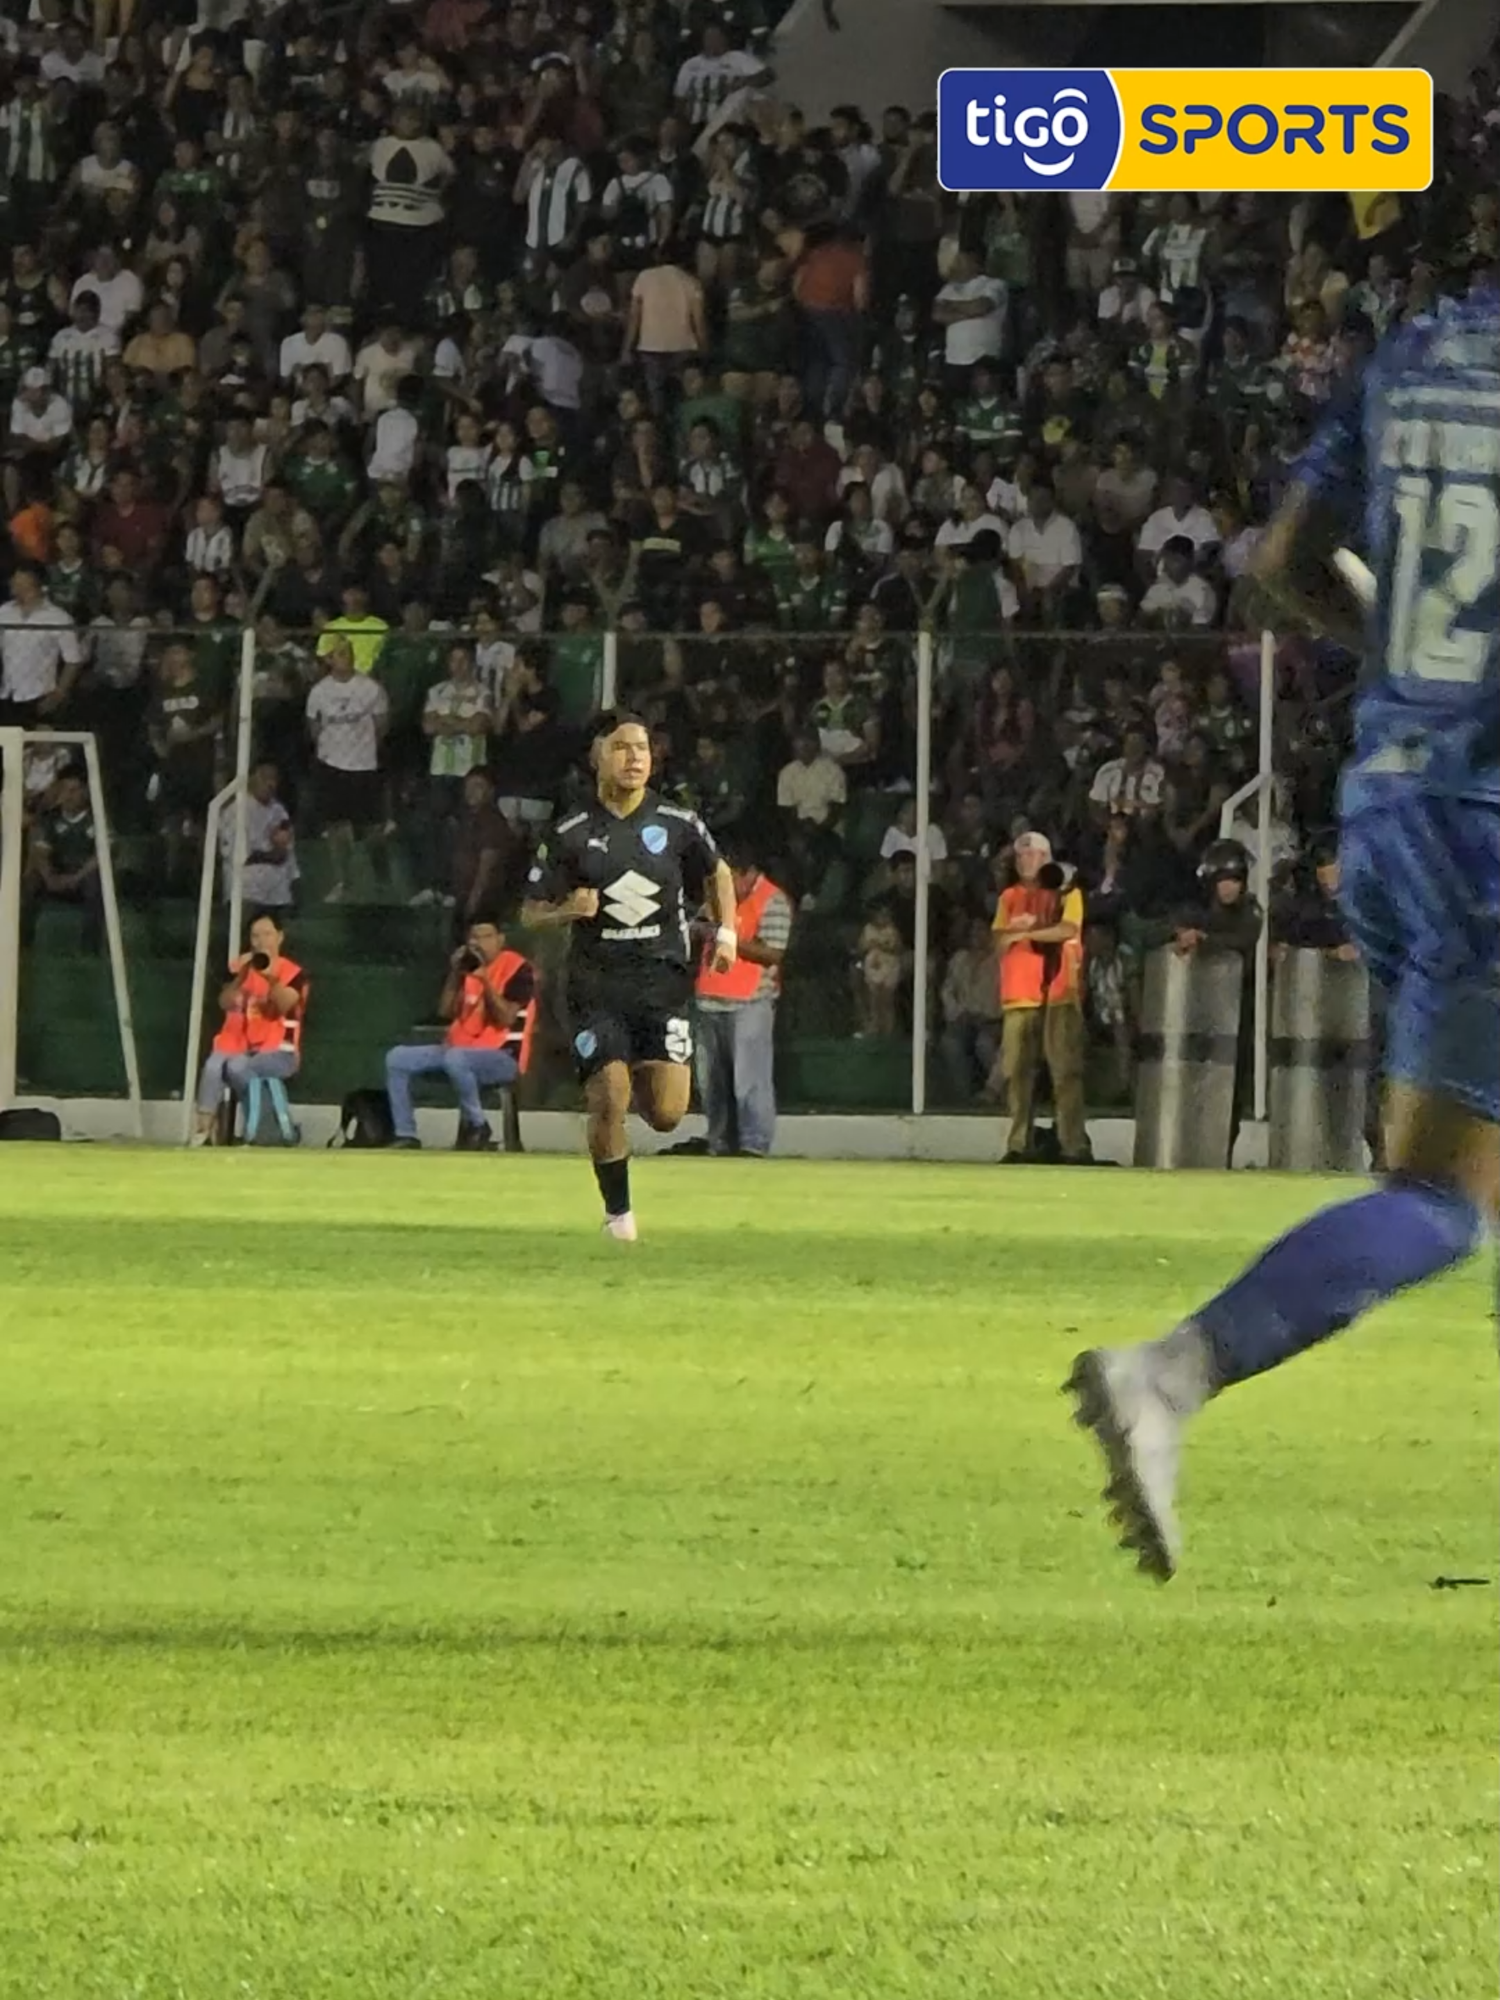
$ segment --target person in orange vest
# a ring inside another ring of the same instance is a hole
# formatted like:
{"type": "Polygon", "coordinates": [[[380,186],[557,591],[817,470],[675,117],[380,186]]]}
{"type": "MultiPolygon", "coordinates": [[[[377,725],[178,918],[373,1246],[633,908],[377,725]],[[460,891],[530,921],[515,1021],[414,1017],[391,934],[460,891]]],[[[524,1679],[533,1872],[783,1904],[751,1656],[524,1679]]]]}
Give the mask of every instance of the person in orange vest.
{"type": "Polygon", "coordinates": [[[447,1076],[457,1094],[461,1123],[455,1149],[489,1151],[496,1145],[481,1102],[482,1089],[511,1085],[529,1065],[535,1016],[536,976],[532,963],[510,948],[495,916],[483,912],[469,922],[464,943],[452,954],[439,1003],[439,1014],[447,1025],[442,1043],[402,1045],[389,1050],[384,1061],[396,1148],[419,1150],[411,1088],[413,1077],[441,1072],[447,1076]]]}
{"type": "Polygon", "coordinates": [[[229,978],[218,997],[225,1018],[201,1071],[197,1100],[197,1121],[192,1143],[199,1147],[210,1142],[226,1086],[237,1098],[243,1098],[253,1077],[289,1081],[298,1071],[308,991],[307,974],[285,951],[285,936],[273,914],[265,911],[252,918],[247,935],[247,951],[232,961],[229,978]]]}
{"type": "Polygon", "coordinates": [[[1064,1161],[1087,1164],[1091,1157],[1084,1116],[1084,1028],[1082,990],[1084,899],[1076,883],[1053,860],[1050,841],[1040,832],[1027,831],[1015,840],[1016,881],[1001,894],[993,926],[998,958],[1002,1032],[999,1065],[1010,1121],[1005,1161],[1022,1162],[1032,1157],[1034,1096],[1037,1075],[1044,1060],[1051,1078],[1059,1150],[1064,1161]]]}
{"type": "Polygon", "coordinates": [[[773,1144],[776,1115],[774,1084],[774,1022],[783,962],[793,922],[790,898],[761,870],[744,843],[730,842],[728,853],[736,896],[737,957],[725,970],[715,967],[710,949],[705,947],[696,982],[697,1025],[696,1076],[708,1127],[708,1149],[711,1154],[765,1157],[773,1144]]]}

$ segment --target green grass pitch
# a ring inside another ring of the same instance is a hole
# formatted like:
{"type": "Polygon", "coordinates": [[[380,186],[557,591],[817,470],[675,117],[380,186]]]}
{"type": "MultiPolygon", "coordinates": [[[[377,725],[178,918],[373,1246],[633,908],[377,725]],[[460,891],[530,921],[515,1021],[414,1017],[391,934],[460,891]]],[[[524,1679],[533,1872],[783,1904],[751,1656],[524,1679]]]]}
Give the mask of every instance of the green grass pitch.
{"type": "Polygon", "coordinates": [[[1093,1460],[1056,1390],[1077,1346],[1160,1328],[1326,1190],[1290,1180],[884,1166],[663,1162],[637,1168],[638,1247],[601,1243],[587,1166],[558,1159],[162,1154],[0,1147],[0,2000],[1151,2000],[1493,2000],[1496,1984],[1496,1587],[1434,1591],[1437,1575],[1496,1577],[1496,1373],[1487,1269],[1457,1275],[1207,1413],[1193,1439],[1186,1486],[1188,1568],[1166,1591],[1135,1577],[1105,1539],[1093,1460]]]}

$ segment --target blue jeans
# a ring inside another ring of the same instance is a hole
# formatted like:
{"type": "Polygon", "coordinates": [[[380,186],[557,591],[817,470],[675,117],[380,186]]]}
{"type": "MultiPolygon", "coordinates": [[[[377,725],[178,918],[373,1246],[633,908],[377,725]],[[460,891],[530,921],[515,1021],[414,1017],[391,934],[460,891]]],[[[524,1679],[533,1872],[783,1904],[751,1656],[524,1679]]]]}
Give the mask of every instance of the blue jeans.
{"type": "Polygon", "coordinates": [[[840,419],[844,414],[859,370],[865,322],[860,313],[818,308],[804,308],[807,349],[802,384],[809,414],[816,419],[840,419]]]}
{"type": "Polygon", "coordinates": [[[774,1139],[776,1116],[774,1085],[774,1000],[767,998],[720,1010],[699,1007],[696,1020],[696,1075],[708,1126],[709,1151],[719,1157],[736,1151],[755,1156],[769,1155],[774,1139]]]}
{"type": "Polygon", "coordinates": [[[411,1088],[413,1077],[444,1072],[453,1086],[465,1124],[477,1127],[486,1123],[480,1090],[514,1083],[520,1071],[514,1056],[506,1049],[457,1047],[441,1044],[396,1046],[385,1057],[387,1093],[390,1098],[395,1136],[412,1139],[416,1134],[411,1088]]]}
{"type": "Polygon", "coordinates": [[[215,1051],[210,1053],[201,1072],[197,1101],[198,1109],[206,1113],[218,1110],[226,1085],[237,1100],[245,1097],[251,1077],[289,1081],[296,1073],[299,1060],[293,1051],[281,1050],[251,1055],[228,1055],[215,1051]]]}

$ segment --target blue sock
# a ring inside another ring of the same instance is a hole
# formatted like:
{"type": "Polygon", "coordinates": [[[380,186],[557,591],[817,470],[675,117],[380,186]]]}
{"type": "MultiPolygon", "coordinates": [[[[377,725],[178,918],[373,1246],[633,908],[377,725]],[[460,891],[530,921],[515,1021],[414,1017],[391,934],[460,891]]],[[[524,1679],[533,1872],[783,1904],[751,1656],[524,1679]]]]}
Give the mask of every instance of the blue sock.
{"type": "Polygon", "coordinates": [[[1460,1191],[1394,1175],[1376,1191],[1319,1212],[1278,1240],[1260,1258],[1192,1318],[1211,1343],[1217,1387],[1224,1387],[1263,1372],[1337,1333],[1369,1308],[1465,1259],[1479,1246],[1483,1225],[1479,1210],[1460,1191]]]}

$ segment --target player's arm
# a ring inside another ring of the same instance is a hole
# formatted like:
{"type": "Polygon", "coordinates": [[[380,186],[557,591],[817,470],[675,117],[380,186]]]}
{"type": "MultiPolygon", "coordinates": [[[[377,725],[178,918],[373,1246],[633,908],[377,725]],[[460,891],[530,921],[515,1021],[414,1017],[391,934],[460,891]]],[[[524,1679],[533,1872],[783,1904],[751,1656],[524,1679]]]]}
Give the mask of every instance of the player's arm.
{"type": "Polygon", "coordinates": [[[524,929],[543,930],[563,927],[594,918],[599,910],[599,892],[574,882],[571,851],[563,847],[552,857],[544,846],[539,852],[527,880],[527,892],[522,902],[521,921],[524,929]]]}
{"type": "Polygon", "coordinates": [[[1362,518],[1366,496],[1365,390],[1370,370],[1341,395],[1297,465],[1291,485],[1259,545],[1251,567],[1253,596],[1268,627],[1289,620],[1304,624],[1357,652],[1366,643],[1365,609],[1333,561],[1353,527],[1362,518]]]}
{"type": "Polygon", "coordinates": [[[1290,488],[1255,552],[1251,573],[1254,589],[1250,610],[1272,629],[1289,621],[1306,626],[1355,652],[1362,649],[1366,637],[1364,608],[1333,562],[1346,534],[1340,511],[1299,481],[1290,488]]]}
{"type": "Polygon", "coordinates": [[[722,973],[730,970],[738,957],[740,948],[736,927],[737,904],[732,873],[727,863],[721,858],[716,858],[705,884],[705,901],[716,926],[712,962],[714,971],[722,973]]]}

